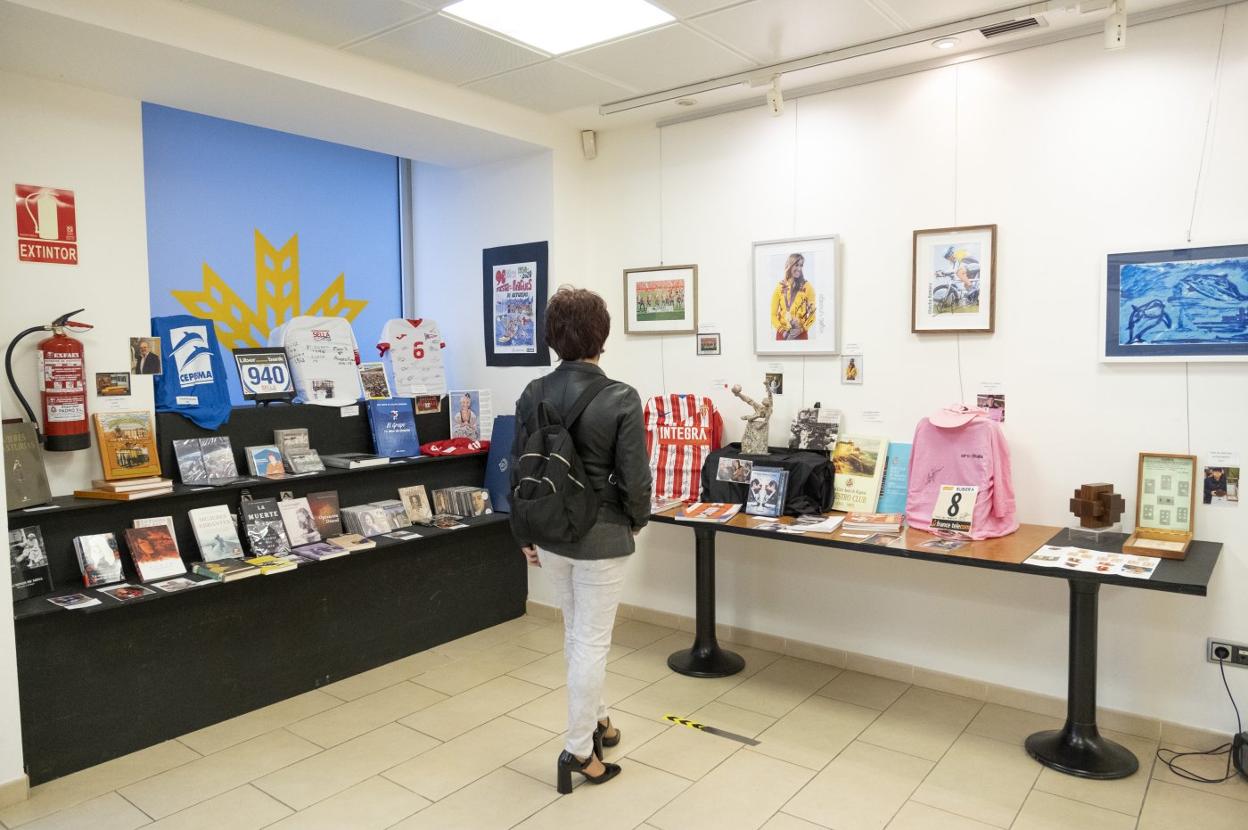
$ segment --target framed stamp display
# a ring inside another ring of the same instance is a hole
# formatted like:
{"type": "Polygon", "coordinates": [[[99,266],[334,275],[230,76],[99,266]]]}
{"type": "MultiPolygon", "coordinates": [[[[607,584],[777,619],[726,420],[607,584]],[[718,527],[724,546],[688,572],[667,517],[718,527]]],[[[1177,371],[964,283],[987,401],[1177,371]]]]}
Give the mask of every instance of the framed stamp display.
{"type": "Polygon", "coordinates": [[[550,366],[550,353],[545,341],[545,321],[549,256],[548,243],[544,241],[483,249],[482,258],[483,289],[482,294],[486,366],[550,366]]]}
{"type": "Polygon", "coordinates": [[[837,354],[839,350],[839,323],[840,281],[837,236],[825,236],[754,242],[752,255],[754,351],[758,354],[837,354]]]}
{"type": "Polygon", "coordinates": [[[293,400],[295,393],[292,377],[285,350],[281,347],[235,348],[233,355],[239,376],[242,393],[245,400],[264,402],[293,400]]]}
{"type": "Polygon", "coordinates": [[[699,333],[697,336],[697,349],[696,354],[699,356],[712,356],[721,354],[721,337],[720,333],[699,333]]]}
{"type": "Polygon", "coordinates": [[[1248,244],[1205,247],[1108,254],[1103,294],[1103,361],[1182,362],[1248,361],[1248,244]]]}
{"type": "Polygon", "coordinates": [[[1140,453],[1139,460],[1136,524],[1134,532],[1123,545],[1123,552],[1173,559],[1183,559],[1194,536],[1194,523],[1197,485],[1203,485],[1203,481],[1197,479],[1197,460],[1195,456],[1159,453],[1140,453]]]}
{"type": "Polygon", "coordinates": [[[697,287],[698,265],[675,265],[645,268],[625,269],[623,273],[626,316],[625,332],[632,335],[696,333],[697,327],[697,287]]]}
{"type": "Polygon", "coordinates": [[[996,224],[919,230],[913,231],[912,333],[948,333],[993,332],[995,324],[995,278],[996,224]]]}

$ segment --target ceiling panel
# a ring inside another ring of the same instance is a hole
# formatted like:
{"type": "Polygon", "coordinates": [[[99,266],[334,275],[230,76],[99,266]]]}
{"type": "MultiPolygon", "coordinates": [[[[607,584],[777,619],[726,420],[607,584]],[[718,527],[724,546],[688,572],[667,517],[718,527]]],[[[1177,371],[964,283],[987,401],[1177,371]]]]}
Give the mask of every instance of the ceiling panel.
{"type": "Polygon", "coordinates": [[[544,54],[513,43],[441,15],[435,15],[350,47],[349,51],[454,84],[461,84],[535,63],[546,58],[544,54]]]}
{"type": "Polygon", "coordinates": [[[561,59],[565,63],[584,68],[620,83],[644,91],[657,91],[749,69],[752,64],[687,27],[677,24],[593,48],[561,59]]]}
{"type": "Polygon", "coordinates": [[[430,13],[426,7],[401,0],[367,0],[360,2],[345,3],[340,0],[231,0],[183,0],[189,4],[215,10],[228,15],[310,40],[333,45],[339,45],[375,32],[430,13]]]}
{"type": "Polygon", "coordinates": [[[879,5],[888,7],[900,17],[913,29],[923,28],[943,23],[953,22],[972,17],[1023,5],[1023,2],[1010,2],[1010,0],[942,0],[938,3],[934,3],[929,0],[877,0],[879,5]]]}
{"type": "Polygon", "coordinates": [[[898,33],[897,27],[863,0],[754,0],[747,3],[697,18],[693,24],[763,63],[779,62],[869,41],[898,33]]]}
{"type": "Polygon", "coordinates": [[[579,70],[555,61],[549,61],[469,85],[468,88],[526,107],[548,113],[558,112],[580,106],[618,99],[633,94],[632,90],[597,78],[579,70]]]}
{"type": "Polygon", "coordinates": [[[679,18],[685,18],[722,8],[741,2],[741,0],[649,0],[652,4],[660,7],[679,18]]]}

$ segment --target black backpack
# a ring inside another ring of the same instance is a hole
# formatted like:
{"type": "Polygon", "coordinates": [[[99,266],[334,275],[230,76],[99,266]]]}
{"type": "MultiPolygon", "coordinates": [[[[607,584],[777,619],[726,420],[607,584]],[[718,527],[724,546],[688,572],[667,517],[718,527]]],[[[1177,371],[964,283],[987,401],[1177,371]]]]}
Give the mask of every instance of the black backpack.
{"type": "Polygon", "coordinates": [[[517,539],[533,544],[567,543],[579,541],[596,523],[600,501],[599,495],[589,481],[570,432],[571,428],[596,396],[614,382],[602,376],[596,379],[577,399],[570,409],[562,415],[551,403],[542,399],[543,386],[540,380],[535,390],[537,403],[534,414],[527,425],[529,433],[516,464],[516,485],[512,492],[510,517],[513,533],[517,539]]]}

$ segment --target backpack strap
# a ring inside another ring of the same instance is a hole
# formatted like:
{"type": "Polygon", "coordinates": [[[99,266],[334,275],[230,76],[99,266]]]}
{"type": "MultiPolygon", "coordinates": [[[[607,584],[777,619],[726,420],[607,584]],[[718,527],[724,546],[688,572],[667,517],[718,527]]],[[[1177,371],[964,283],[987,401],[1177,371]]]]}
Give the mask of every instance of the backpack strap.
{"type": "Polygon", "coordinates": [[[569,430],[593,400],[603,391],[616,382],[609,378],[602,376],[595,379],[583,392],[564,416],[564,427],[569,430]]]}

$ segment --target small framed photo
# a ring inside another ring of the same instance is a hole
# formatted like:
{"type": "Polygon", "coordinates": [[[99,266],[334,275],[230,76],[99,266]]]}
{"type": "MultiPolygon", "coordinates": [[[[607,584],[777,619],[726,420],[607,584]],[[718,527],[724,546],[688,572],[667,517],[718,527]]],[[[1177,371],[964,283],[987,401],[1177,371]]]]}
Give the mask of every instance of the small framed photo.
{"type": "Polygon", "coordinates": [[[636,335],[661,334],[689,334],[697,331],[697,265],[677,265],[646,268],[625,269],[623,273],[626,315],[625,333],[636,335]]]}
{"type": "Polygon", "coordinates": [[[162,375],[161,342],[159,337],[130,337],[131,369],[132,374],[147,375],[162,375]]]}
{"type": "Polygon", "coordinates": [[[129,396],[131,392],[131,376],[129,372],[105,372],[96,374],[96,394],[101,397],[120,396],[129,396]]]}
{"type": "Polygon", "coordinates": [[[995,254],[997,225],[987,225],[915,230],[913,237],[912,331],[916,333],[950,333],[993,332],[995,324],[995,254]]]}
{"type": "Polygon", "coordinates": [[[860,353],[856,355],[841,355],[841,382],[844,384],[863,384],[863,357],[860,353]]]}
{"type": "Polygon", "coordinates": [[[837,354],[839,350],[839,269],[836,236],[824,236],[759,242],[753,243],[753,307],[755,350],[756,354],[837,354]]]}
{"type": "Polygon", "coordinates": [[[716,481],[745,484],[750,482],[751,475],[753,468],[753,460],[722,457],[718,461],[716,481]]]}
{"type": "Polygon", "coordinates": [[[697,335],[697,356],[712,356],[721,354],[721,335],[718,333],[701,333],[697,335]]]}
{"type": "Polygon", "coordinates": [[[386,400],[392,397],[390,388],[383,363],[377,362],[366,362],[358,365],[358,372],[366,400],[386,400]]]}
{"type": "Polygon", "coordinates": [[[235,348],[233,355],[238,370],[243,397],[247,400],[263,401],[293,400],[295,392],[285,350],[279,347],[235,348]]]}

